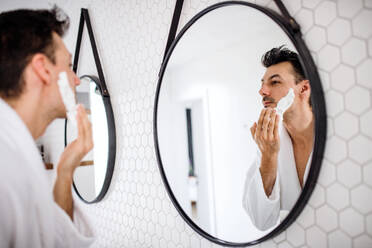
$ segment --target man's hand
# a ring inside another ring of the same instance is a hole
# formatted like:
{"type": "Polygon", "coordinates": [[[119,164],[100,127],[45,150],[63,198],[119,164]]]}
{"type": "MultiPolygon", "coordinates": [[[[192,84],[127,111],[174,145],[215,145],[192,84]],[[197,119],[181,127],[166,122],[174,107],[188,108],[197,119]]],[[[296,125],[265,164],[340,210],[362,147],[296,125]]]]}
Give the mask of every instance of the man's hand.
{"type": "Polygon", "coordinates": [[[280,143],[279,140],[278,129],[279,117],[276,113],[276,110],[271,108],[264,108],[261,112],[258,123],[257,125],[256,121],[250,129],[253,138],[257,144],[263,156],[275,154],[279,152],[280,143]]]}
{"type": "Polygon", "coordinates": [[[279,117],[276,113],[275,109],[269,108],[264,108],[261,112],[258,123],[254,123],[250,130],[253,138],[258,146],[260,150],[262,155],[260,169],[261,174],[265,192],[267,196],[270,196],[276,179],[278,153],[280,148],[280,141],[278,131],[279,121],[279,117]]]}
{"type": "Polygon", "coordinates": [[[77,114],[78,135],[77,139],[72,142],[67,146],[62,154],[58,165],[57,172],[57,177],[54,188],[54,198],[57,204],[63,209],[64,209],[71,219],[73,219],[73,203],[72,198],[71,187],[73,179],[73,175],[74,171],[79,165],[82,159],[93,147],[92,128],[86,112],[83,106],[79,105],[78,107],[77,114]]]}
{"type": "Polygon", "coordinates": [[[86,112],[82,105],[78,105],[77,115],[78,135],[77,139],[67,145],[65,149],[60,158],[58,168],[58,172],[60,173],[73,175],[75,169],[79,166],[80,162],[83,158],[93,147],[92,128],[86,112]]]}

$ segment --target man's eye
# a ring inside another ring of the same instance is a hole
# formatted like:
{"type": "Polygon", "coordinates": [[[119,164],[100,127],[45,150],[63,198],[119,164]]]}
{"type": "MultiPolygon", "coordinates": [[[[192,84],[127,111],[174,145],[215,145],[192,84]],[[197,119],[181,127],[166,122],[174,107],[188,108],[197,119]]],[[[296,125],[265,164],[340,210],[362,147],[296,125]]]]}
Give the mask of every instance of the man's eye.
{"type": "Polygon", "coordinates": [[[280,82],[278,81],[272,81],[272,83],[271,81],[272,85],[278,84],[280,82]]]}

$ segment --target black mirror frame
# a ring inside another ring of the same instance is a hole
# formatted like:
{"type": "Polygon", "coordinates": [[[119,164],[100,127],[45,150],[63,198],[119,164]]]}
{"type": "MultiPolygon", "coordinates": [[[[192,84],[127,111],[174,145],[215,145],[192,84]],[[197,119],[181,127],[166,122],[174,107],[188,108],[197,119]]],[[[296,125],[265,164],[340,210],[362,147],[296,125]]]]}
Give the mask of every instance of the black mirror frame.
{"type": "Polygon", "coordinates": [[[327,129],[327,121],[325,100],[320,79],[315,64],[307,47],[302,38],[300,28],[293,18],[291,18],[280,0],[275,0],[276,3],[285,16],[282,16],[270,9],[251,3],[239,1],[231,1],[218,3],[208,7],[197,14],[184,26],[170,46],[167,45],[165,58],[161,66],[155,97],[153,118],[154,140],[157,161],[161,176],[169,196],[173,204],[179,213],[189,226],[203,237],[217,244],[225,246],[238,247],[255,245],[261,242],[272,238],[279,234],[292,224],[300,214],[306,205],[315,187],[319,175],[325,148],[327,129]],[[259,239],[244,243],[238,243],[222,240],[211,235],[203,230],[191,220],[183,210],[173,193],[168,182],[162,163],[159,147],[157,121],[157,116],[159,97],[163,76],[168,62],[178,42],[189,28],[200,18],[209,12],[222,7],[230,5],[241,5],[254,8],[268,16],[281,27],[293,43],[299,54],[301,63],[304,69],[306,77],[309,79],[312,91],[311,98],[315,119],[315,136],[314,147],[311,164],[307,180],[299,198],[290,212],[284,220],[272,231],[259,239]]]}
{"type": "MultiPolygon", "coordinates": [[[[99,90],[101,94],[102,99],[105,109],[108,131],[108,153],[106,174],[105,176],[104,183],[99,194],[91,201],[87,201],[79,192],[76,186],[75,182],[73,182],[73,187],[76,193],[82,201],[89,204],[98,202],[103,199],[108,190],[112,177],[114,169],[116,153],[116,132],[112,107],[111,102],[109,96],[104,96],[102,90],[100,82],[98,77],[89,75],[84,75],[79,78],[81,79],[88,78],[95,83],[99,90]]],[[[67,120],[65,120],[65,133],[64,137],[65,147],[67,144],[67,120]]]]}

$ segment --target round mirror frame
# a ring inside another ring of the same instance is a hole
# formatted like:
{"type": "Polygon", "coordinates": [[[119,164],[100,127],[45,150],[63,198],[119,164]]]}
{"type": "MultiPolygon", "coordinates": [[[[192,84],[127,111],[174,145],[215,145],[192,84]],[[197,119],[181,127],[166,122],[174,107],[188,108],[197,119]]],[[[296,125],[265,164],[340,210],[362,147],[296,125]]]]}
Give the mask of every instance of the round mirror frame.
{"type": "MultiPolygon", "coordinates": [[[[103,102],[105,109],[107,121],[108,135],[108,152],[107,167],[103,185],[100,192],[96,197],[96,198],[91,201],[87,201],[79,192],[74,181],[73,183],[73,187],[76,193],[82,201],[88,204],[95,203],[101,201],[106,194],[110,185],[114,169],[116,154],[116,132],[113,112],[109,94],[103,95],[103,94],[99,78],[95,76],[88,75],[84,75],[79,78],[82,79],[87,78],[94,82],[100,91],[103,102]]],[[[64,141],[66,147],[67,144],[67,118],[65,124],[64,141]]]]}
{"type": "Polygon", "coordinates": [[[310,53],[303,39],[299,28],[294,25],[293,20],[288,20],[272,10],[252,3],[237,1],[229,1],[215,4],[206,8],[193,17],[181,30],[171,45],[166,55],[161,67],[155,97],[153,118],[154,140],[157,161],[161,176],[168,194],[173,204],[186,223],[195,231],[205,238],[220,245],[233,247],[250,246],[272,238],[279,234],[292,224],[300,214],[307,203],[315,187],[319,174],[323,157],[325,146],[327,130],[327,120],[324,96],[318,72],[310,53]],[[159,147],[157,123],[157,116],[159,97],[163,76],[165,72],[167,64],[178,42],[189,28],[200,18],[209,12],[222,7],[230,5],[241,5],[257,9],[269,17],[280,26],[290,39],[297,50],[306,75],[310,82],[312,91],[311,98],[315,120],[315,134],[314,147],[310,170],[304,187],[296,203],[286,218],[272,231],[259,239],[244,243],[238,243],[222,240],[211,235],[202,229],[192,221],[179,204],[170,187],[162,163],[159,147]]]}

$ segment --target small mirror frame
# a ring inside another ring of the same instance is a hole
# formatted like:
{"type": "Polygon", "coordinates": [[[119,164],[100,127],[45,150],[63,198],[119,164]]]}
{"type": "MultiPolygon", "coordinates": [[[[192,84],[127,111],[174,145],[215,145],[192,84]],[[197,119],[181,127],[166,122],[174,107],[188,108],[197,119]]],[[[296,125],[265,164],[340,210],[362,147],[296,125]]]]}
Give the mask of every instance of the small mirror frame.
{"type": "MultiPolygon", "coordinates": [[[[76,193],[80,198],[84,202],[89,204],[94,203],[101,201],[107,192],[110,185],[114,169],[116,154],[116,132],[113,112],[111,103],[109,95],[103,95],[101,84],[98,77],[89,75],[84,75],[79,78],[82,79],[87,78],[94,82],[100,91],[104,106],[105,106],[105,110],[107,122],[108,134],[108,153],[107,166],[106,173],[103,185],[100,192],[96,197],[96,198],[91,201],[87,201],[79,192],[74,181],[73,183],[73,187],[76,193]]],[[[65,147],[67,144],[67,118],[65,121],[65,131],[64,139],[65,147]]]]}
{"type": "MultiPolygon", "coordinates": [[[[229,1],[215,4],[206,8],[193,17],[181,30],[166,52],[166,55],[161,67],[155,97],[153,118],[154,140],[157,160],[162,179],[168,194],[172,202],[179,213],[189,226],[203,237],[215,243],[225,246],[238,247],[255,245],[259,243],[272,238],[279,234],[292,224],[300,214],[306,205],[315,187],[319,174],[324,153],[327,130],[327,119],[325,102],[321,82],[315,65],[311,55],[305,43],[302,38],[300,28],[293,18],[285,18],[272,10],[252,3],[237,1],[229,1]],[[312,91],[311,98],[315,121],[315,136],[314,147],[310,170],[305,185],[299,198],[287,217],[272,231],[259,239],[244,243],[238,243],[222,240],[209,234],[194,223],[184,211],[178,202],[171,189],[164,170],[159,148],[157,120],[157,116],[159,97],[163,76],[165,72],[167,64],[178,42],[189,28],[200,18],[209,12],[222,7],[232,5],[241,5],[257,9],[269,17],[281,27],[293,43],[299,54],[301,63],[304,69],[306,75],[310,82],[312,91]]],[[[281,1],[275,1],[284,14],[288,13],[281,1]]]]}

